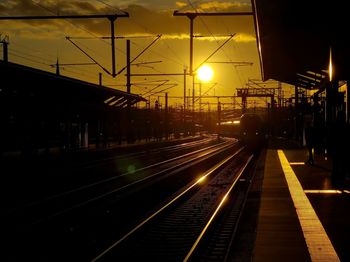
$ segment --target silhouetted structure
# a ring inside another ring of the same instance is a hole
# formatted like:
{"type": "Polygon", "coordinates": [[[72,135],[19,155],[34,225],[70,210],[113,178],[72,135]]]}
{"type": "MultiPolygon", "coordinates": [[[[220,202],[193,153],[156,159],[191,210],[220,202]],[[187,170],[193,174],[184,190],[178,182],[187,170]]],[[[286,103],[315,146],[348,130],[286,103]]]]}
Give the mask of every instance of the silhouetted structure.
{"type": "Polygon", "coordinates": [[[312,136],[316,146],[316,152],[328,154],[333,158],[333,175],[337,181],[340,173],[340,177],[348,176],[348,172],[344,168],[350,159],[341,148],[348,143],[349,135],[343,133],[349,124],[349,113],[343,117],[344,112],[350,112],[349,101],[350,55],[350,47],[344,34],[348,29],[348,10],[345,2],[337,0],[331,4],[314,0],[307,1],[295,0],[276,1],[272,0],[253,0],[253,6],[261,66],[263,80],[272,79],[291,84],[295,86],[295,114],[296,138],[300,139],[303,117],[303,98],[308,98],[306,90],[313,90],[312,98],[314,99],[313,116],[316,133],[312,136]],[[345,102],[345,92],[347,98],[345,102]]]}
{"type": "Polygon", "coordinates": [[[12,152],[20,152],[23,156],[27,156],[38,153],[43,150],[47,152],[51,150],[70,151],[87,147],[91,144],[99,145],[114,141],[120,140],[128,133],[125,129],[125,118],[124,109],[128,103],[133,104],[142,101],[146,101],[142,97],[105,87],[20,65],[8,62],[0,61],[0,78],[2,82],[0,93],[0,119],[1,123],[0,142],[1,153],[12,152]]]}

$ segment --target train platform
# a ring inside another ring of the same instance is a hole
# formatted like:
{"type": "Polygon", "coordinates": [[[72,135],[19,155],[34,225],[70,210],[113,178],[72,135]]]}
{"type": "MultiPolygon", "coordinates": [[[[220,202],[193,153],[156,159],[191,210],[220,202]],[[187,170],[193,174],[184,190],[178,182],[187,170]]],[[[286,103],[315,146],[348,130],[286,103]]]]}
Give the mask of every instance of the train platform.
{"type": "Polygon", "coordinates": [[[349,210],[350,204],[350,188],[349,183],[343,183],[341,187],[335,187],[332,183],[331,173],[332,165],[332,160],[322,155],[315,155],[314,165],[305,164],[307,157],[307,150],[296,143],[285,139],[274,139],[269,145],[263,160],[260,199],[260,204],[256,222],[256,235],[252,255],[252,261],[264,262],[269,261],[350,261],[350,214],[349,210]]]}

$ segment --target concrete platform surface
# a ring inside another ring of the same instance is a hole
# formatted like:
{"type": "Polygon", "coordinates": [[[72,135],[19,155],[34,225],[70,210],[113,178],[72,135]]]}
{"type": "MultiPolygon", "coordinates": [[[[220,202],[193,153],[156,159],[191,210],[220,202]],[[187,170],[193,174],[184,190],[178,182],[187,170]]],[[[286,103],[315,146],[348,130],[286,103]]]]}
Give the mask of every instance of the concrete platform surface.
{"type": "Polygon", "coordinates": [[[350,189],[346,185],[342,188],[336,187],[332,184],[331,174],[332,164],[330,159],[320,155],[316,155],[314,165],[308,165],[303,162],[307,159],[307,153],[305,149],[286,141],[279,141],[268,148],[266,155],[260,206],[255,244],[253,254],[253,261],[350,261],[350,189]]]}

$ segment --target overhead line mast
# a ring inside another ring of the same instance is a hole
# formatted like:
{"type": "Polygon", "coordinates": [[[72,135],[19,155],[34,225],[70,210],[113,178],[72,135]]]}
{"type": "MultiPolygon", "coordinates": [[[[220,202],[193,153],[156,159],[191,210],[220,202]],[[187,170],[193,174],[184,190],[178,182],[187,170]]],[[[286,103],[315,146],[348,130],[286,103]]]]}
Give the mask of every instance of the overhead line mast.
{"type": "Polygon", "coordinates": [[[178,11],[174,11],[173,16],[185,16],[189,18],[190,20],[190,63],[189,74],[193,76],[193,38],[194,36],[193,31],[194,19],[198,16],[248,16],[246,15],[252,16],[254,12],[226,12],[206,13],[195,13],[187,12],[181,13],[178,11]]]}
{"type": "Polygon", "coordinates": [[[112,72],[111,74],[114,78],[117,74],[116,73],[116,67],[115,46],[115,34],[114,23],[117,18],[122,17],[129,17],[129,13],[125,12],[122,14],[116,14],[110,15],[112,14],[90,15],[68,15],[46,16],[10,16],[0,17],[0,20],[42,20],[63,19],[95,19],[106,18],[110,21],[111,27],[111,35],[112,57],[112,72]]]}

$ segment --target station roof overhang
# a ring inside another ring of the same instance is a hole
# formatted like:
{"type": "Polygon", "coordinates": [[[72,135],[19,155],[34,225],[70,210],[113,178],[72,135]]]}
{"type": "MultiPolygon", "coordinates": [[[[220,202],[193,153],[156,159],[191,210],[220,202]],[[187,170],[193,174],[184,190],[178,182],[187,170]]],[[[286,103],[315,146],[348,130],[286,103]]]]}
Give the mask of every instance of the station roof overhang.
{"type": "Polygon", "coordinates": [[[324,82],[329,80],[328,72],[330,57],[330,49],[332,53],[333,75],[333,80],[346,80],[350,79],[350,46],[347,35],[349,20],[349,12],[346,6],[346,1],[339,0],[335,0],[331,2],[314,0],[252,0],[258,48],[260,58],[261,72],[264,81],[271,79],[287,83],[308,89],[318,88],[324,82]]]}
{"type": "Polygon", "coordinates": [[[0,61],[0,76],[2,81],[7,84],[2,85],[2,93],[9,93],[4,89],[9,89],[11,94],[15,93],[28,98],[35,96],[37,100],[49,100],[51,105],[58,104],[77,107],[94,109],[103,108],[120,108],[125,107],[129,104],[131,105],[140,102],[148,100],[138,95],[125,92],[104,86],[91,83],[68,77],[48,72],[34,68],[10,62],[0,61]]]}

